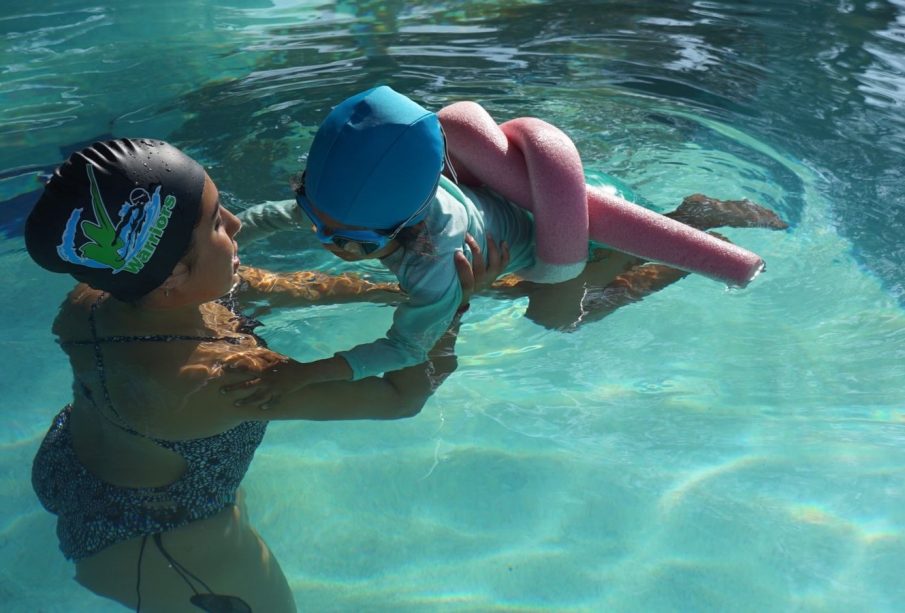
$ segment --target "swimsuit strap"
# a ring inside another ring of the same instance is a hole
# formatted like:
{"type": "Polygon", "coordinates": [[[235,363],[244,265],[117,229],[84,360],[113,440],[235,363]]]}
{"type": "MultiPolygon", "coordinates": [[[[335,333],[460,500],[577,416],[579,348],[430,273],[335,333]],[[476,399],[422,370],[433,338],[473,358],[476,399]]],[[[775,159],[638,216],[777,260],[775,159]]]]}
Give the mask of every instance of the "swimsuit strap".
{"type": "Polygon", "coordinates": [[[206,342],[227,342],[231,344],[238,344],[242,341],[241,337],[223,336],[216,337],[204,336],[182,335],[137,335],[133,336],[118,336],[98,337],[87,340],[60,341],[59,344],[64,347],[82,345],[91,345],[105,343],[148,342],[191,341],[206,342]]]}
{"type": "Polygon", "coordinates": [[[235,320],[238,324],[238,331],[245,334],[251,335],[257,342],[259,346],[267,348],[267,341],[255,332],[255,328],[265,325],[261,321],[248,316],[241,312],[239,307],[237,294],[239,290],[248,288],[248,281],[244,279],[240,279],[239,283],[234,286],[226,295],[215,301],[229,310],[235,316],[235,320]]]}
{"type": "Polygon", "coordinates": [[[60,346],[85,345],[93,345],[97,373],[107,407],[117,420],[112,419],[99,410],[99,414],[104,417],[113,425],[131,434],[145,438],[150,438],[130,427],[127,422],[118,412],[115,408],[109,393],[102,353],[101,344],[107,342],[163,342],[178,341],[219,342],[224,341],[234,345],[241,342],[241,337],[225,336],[162,335],[142,335],[130,336],[124,335],[101,337],[97,336],[96,310],[103,296],[103,294],[92,304],[89,316],[89,322],[92,339],[88,340],[64,341],[60,342],[60,346]]]}

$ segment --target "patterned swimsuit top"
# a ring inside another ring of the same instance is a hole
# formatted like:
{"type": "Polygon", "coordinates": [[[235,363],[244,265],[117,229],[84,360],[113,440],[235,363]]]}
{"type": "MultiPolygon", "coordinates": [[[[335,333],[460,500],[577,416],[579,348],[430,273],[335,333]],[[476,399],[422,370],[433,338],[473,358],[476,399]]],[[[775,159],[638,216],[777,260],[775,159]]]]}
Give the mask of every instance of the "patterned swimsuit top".
{"type": "MultiPolygon", "coordinates": [[[[84,393],[108,422],[129,434],[151,440],[159,446],[179,454],[186,462],[186,470],[177,480],[167,486],[152,488],[117,488],[131,500],[121,500],[126,506],[135,504],[148,510],[155,509],[153,523],[158,531],[182,524],[189,520],[211,515],[225,505],[234,501],[236,491],[265,432],[267,422],[247,421],[221,433],[201,438],[175,441],[151,437],[130,427],[115,408],[109,393],[103,357],[102,345],[109,343],[172,342],[187,341],[191,342],[240,344],[242,338],[237,336],[149,335],[98,337],[95,314],[99,301],[92,305],[89,322],[92,336],[90,340],[62,341],[60,346],[92,345],[94,349],[95,363],[104,402],[110,414],[100,408],[83,382],[79,382],[84,393]]],[[[252,331],[261,323],[239,313],[232,302],[225,300],[221,302],[240,319],[239,332],[253,335],[263,347],[267,344],[252,331]]]]}

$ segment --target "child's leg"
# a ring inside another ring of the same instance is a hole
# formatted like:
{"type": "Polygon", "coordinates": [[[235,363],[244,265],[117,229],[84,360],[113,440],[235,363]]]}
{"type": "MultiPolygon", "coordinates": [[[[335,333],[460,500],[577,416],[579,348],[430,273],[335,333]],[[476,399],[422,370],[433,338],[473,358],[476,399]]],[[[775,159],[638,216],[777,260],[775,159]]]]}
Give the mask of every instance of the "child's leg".
{"type": "MultiPolygon", "coordinates": [[[[588,265],[578,278],[555,286],[534,284],[521,281],[515,277],[504,277],[492,285],[498,296],[510,298],[529,296],[529,304],[526,316],[544,327],[566,331],[574,330],[580,325],[601,319],[620,307],[639,301],[688,275],[684,270],[650,262],[621,252],[594,248],[588,265]]],[[[748,228],[759,227],[777,230],[785,229],[787,225],[776,213],[748,200],[723,201],[696,194],[685,198],[680,206],[666,216],[700,230],[723,226],[748,228]]],[[[716,240],[726,241],[724,237],[713,235],[716,240]]]]}
{"type": "MultiPolygon", "coordinates": [[[[594,248],[593,254],[581,275],[568,281],[554,285],[523,282],[523,287],[529,298],[525,316],[537,324],[549,329],[564,331],[574,331],[581,324],[601,318],[624,304],[640,300],[642,296],[632,294],[632,299],[624,300],[630,295],[621,289],[615,290],[617,284],[622,280],[630,281],[637,270],[647,268],[643,261],[624,253],[594,248]],[[604,294],[613,300],[600,300],[604,294]]],[[[667,269],[675,279],[688,274],[674,269],[667,269]]]]}
{"type": "Polygon", "coordinates": [[[465,183],[482,184],[532,212],[535,218],[536,250],[537,261],[533,269],[520,273],[527,279],[542,283],[555,283],[571,279],[581,273],[587,258],[588,232],[587,198],[580,156],[569,138],[557,128],[538,119],[522,118],[507,122],[499,126],[481,106],[472,102],[460,102],[446,107],[438,113],[447,138],[447,145],[456,170],[465,183]]]}
{"type": "Polygon", "coordinates": [[[646,263],[631,268],[605,285],[588,287],[582,298],[581,305],[581,317],[568,328],[569,332],[580,325],[600,320],[621,307],[640,301],[647,296],[663,289],[691,273],[661,264],[646,263]]]}
{"type": "Polygon", "coordinates": [[[642,258],[703,275],[742,287],[748,284],[764,267],[763,260],[756,254],[730,243],[718,239],[702,231],[618,197],[602,189],[588,186],[589,236],[594,240],[616,249],[642,258]]]}
{"type": "Polygon", "coordinates": [[[724,226],[731,227],[757,227],[778,230],[785,229],[789,226],[774,212],[747,199],[739,200],[717,200],[701,194],[694,194],[685,198],[677,209],[666,216],[698,229],[703,230],[724,226]]]}
{"type": "MultiPolygon", "coordinates": [[[[636,258],[635,262],[627,261],[628,267],[616,276],[597,265],[593,257],[582,277],[586,279],[586,290],[582,298],[580,319],[575,321],[569,328],[600,319],[622,306],[636,302],[688,275],[686,271],[661,264],[650,263],[636,258]]],[[[706,230],[719,227],[785,229],[789,226],[773,211],[746,199],[740,200],[717,200],[698,193],[685,198],[677,209],[665,216],[699,230],[706,230]]],[[[726,238],[714,233],[709,233],[716,239],[729,244],[726,238]]]]}

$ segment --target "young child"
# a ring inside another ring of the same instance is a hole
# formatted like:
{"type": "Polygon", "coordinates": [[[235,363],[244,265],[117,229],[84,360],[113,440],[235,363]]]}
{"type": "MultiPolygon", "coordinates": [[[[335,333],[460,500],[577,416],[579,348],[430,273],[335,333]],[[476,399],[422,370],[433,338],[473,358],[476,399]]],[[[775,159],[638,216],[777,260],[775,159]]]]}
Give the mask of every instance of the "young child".
{"type": "MultiPolygon", "coordinates": [[[[535,282],[557,283],[579,275],[587,259],[589,238],[642,258],[656,260],[743,286],[764,267],[760,257],[681,223],[586,186],[577,152],[566,136],[541,120],[518,119],[498,127],[475,103],[457,103],[435,115],[385,85],[354,95],[333,109],[315,135],[295,200],[325,248],[346,261],[377,259],[396,275],[408,299],[395,310],[392,326],[384,338],[343,351],[322,362],[319,374],[281,372],[276,375],[289,387],[327,378],[359,379],[420,362],[457,313],[462,295],[451,256],[456,250],[471,255],[464,236],[471,234],[486,254],[488,236],[508,250],[508,271],[535,282]],[[442,173],[445,169],[455,180],[457,172],[477,189],[458,184],[442,173]],[[446,141],[440,120],[451,133],[446,141]]],[[[248,211],[243,220],[254,234],[254,226],[274,228],[273,219],[298,223],[300,212],[267,207],[248,211]]]]}

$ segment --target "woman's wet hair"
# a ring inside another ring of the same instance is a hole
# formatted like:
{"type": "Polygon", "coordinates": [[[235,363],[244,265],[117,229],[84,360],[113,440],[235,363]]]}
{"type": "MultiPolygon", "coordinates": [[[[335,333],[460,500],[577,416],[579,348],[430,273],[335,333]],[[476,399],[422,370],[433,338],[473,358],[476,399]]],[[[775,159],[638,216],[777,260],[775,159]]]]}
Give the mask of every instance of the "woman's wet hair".
{"type": "Polygon", "coordinates": [[[204,168],[177,148],[163,141],[148,139],[118,139],[94,144],[74,154],[55,171],[26,222],[25,235],[26,247],[33,260],[48,271],[68,273],[76,279],[125,301],[136,301],[162,284],[189,249],[194,228],[199,218],[205,178],[204,168]]]}

